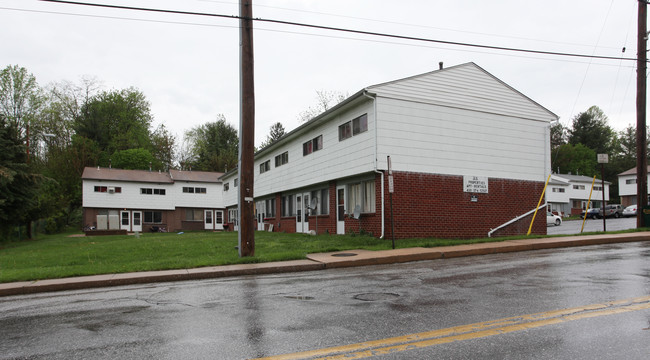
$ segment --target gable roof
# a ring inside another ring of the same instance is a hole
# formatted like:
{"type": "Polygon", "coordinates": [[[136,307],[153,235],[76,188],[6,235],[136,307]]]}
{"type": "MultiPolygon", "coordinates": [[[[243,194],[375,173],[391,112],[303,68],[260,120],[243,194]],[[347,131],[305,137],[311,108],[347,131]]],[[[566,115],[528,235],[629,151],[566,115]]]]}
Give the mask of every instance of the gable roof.
{"type": "Polygon", "coordinates": [[[141,170],[130,170],[110,168],[100,168],[86,167],[82,175],[82,180],[102,180],[132,182],[157,183],[174,183],[174,181],[202,182],[213,183],[220,183],[219,177],[224,173],[215,172],[193,171],[186,171],[170,170],[170,172],[160,172],[141,170]]]}
{"type": "MultiPolygon", "coordinates": [[[[618,175],[618,176],[631,175],[636,175],[637,173],[637,168],[635,167],[633,168],[632,168],[619,174],[618,175]]],[[[648,165],[647,170],[648,168],[648,173],[650,173],[650,165],[648,165]]]]}
{"type": "MultiPolygon", "coordinates": [[[[567,182],[581,182],[592,183],[593,179],[592,177],[585,176],[581,175],[561,174],[552,174],[552,179],[561,181],[563,180],[567,182]]],[[[600,179],[596,178],[596,180],[597,184],[602,183],[600,179]]],[[[608,181],[605,181],[606,184],[612,184],[608,181]]]]}
{"type": "Polygon", "coordinates": [[[392,97],[434,104],[442,106],[458,108],[490,113],[494,113],[535,120],[544,121],[558,120],[558,116],[513,88],[474,63],[470,62],[368,87],[365,89],[382,97],[392,97]]]}

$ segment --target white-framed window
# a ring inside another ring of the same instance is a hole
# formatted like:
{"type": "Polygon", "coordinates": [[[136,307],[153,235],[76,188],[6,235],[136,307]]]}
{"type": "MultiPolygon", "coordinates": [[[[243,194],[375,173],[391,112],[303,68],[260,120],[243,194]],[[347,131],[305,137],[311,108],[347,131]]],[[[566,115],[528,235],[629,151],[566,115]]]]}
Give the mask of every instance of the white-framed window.
{"type": "Polygon", "coordinates": [[[238,226],[239,222],[238,211],[237,209],[229,209],[228,212],[228,216],[229,222],[233,223],[235,225],[233,226],[238,226]]]}
{"type": "Polygon", "coordinates": [[[203,209],[186,209],[186,213],[185,220],[188,221],[203,221],[203,213],[204,215],[203,209]]]}
{"type": "Polygon", "coordinates": [[[238,179],[234,179],[234,187],[238,187],[238,183],[239,183],[238,179]]]}
{"type": "Polygon", "coordinates": [[[144,223],[161,224],[162,222],[162,212],[160,211],[145,211],[143,212],[144,218],[144,223]]]}
{"type": "Polygon", "coordinates": [[[375,213],[375,184],[374,180],[369,180],[348,184],[348,214],[353,214],[356,205],[360,205],[361,211],[363,213],[375,213]]]}
{"type": "Polygon", "coordinates": [[[207,188],[201,187],[183,187],[182,192],[183,190],[183,193],[205,194],[207,193],[207,188]]]}
{"type": "Polygon", "coordinates": [[[270,160],[268,160],[260,164],[260,174],[264,173],[270,170],[271,169],[270,164],[270,160]]]}
{"type": "Polygon", "coordinates": [[[282,196],[282,209],[281,209],[283,218],[284,217],[288,217],[295,216],[296,214],[294,208],[295,210],[294,199],[294,195],[292,194],[290,195],[286,195],[282,196]]]}
{"type": "Polygon", "coordinates": [[[325,215],[329,214],[329,189],[327,188],[312,191],[310,195],[312,199],[318,199],[318,205],[315,213],[309,212],[313,215],[325,215]]]}
{"type": "Polygon", "coordinates": [[[626,179],[625,183],[628,184],[635,184],[637,183],[637,179],[626,179]]]}
{"type": "Polygon", "coordinates": [[[556,187],[552,188],[552,192],[560,193],[564,193],[565,191],[565,189],[563,188],[554,188],[556,187]]]}
{"type": "Polygon", "coordinates": [[[226,191],[230,190],[229,189],[229,182],[226,182],[223,186],[223,190],[226,191]]]}
{"type": "Polygon", "coordinates": [[[573,189],[578,190],[585,190],[585,185],[573,185],[573,189]]]}
{"type": "Polygon", "coordinates": [[[315,138],[311,140],[304,143],[303,144],[303,156],[309,155],[310,154],[323,148],[323,144],[322,135],[320,135],[315,138]]]}
{"type": "Polygon", "coordinates": [[[368,130],[367,113],[360,116],[339,126],[339,141],[341,141],[356,135],[358,135],[368,130]]]}
{"type": "Polygon", "coordinates": [[[265,217],[268,218],[275,218],[276,214],[276,210],[275,207],[276,203],[275,198],[270,198],[272,199],[266,199],[265,202],[265,207],[266,213],[265,217]]]}
{"type": "Polygon", "coordinates": [[[150,195],[166,195],[166,189],[152,188],[140,188],[140,192],[141,194],[150,195]]]}
{"type": "Polygon", "coordinates": [[[275,167],[278,167],[288,163],[289,161],[288,151],[276,156],[275,157],[275,167]]]}

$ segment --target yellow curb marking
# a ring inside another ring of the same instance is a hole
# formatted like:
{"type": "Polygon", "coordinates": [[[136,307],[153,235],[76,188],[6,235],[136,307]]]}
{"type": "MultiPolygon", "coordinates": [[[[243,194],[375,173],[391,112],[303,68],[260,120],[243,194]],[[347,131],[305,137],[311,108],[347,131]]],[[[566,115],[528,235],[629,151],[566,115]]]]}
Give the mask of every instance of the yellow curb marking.
{"type": "Polygon", "coordinates": [[[328,359],[357,359],[421,348],[442,344],[514,332],[583,319],[641,310],[650,309],[650,296],[647,296],[579,307],[525,315],[430,331],[390,338],[334,347],[261,358],[256,360],[328,359]]]}

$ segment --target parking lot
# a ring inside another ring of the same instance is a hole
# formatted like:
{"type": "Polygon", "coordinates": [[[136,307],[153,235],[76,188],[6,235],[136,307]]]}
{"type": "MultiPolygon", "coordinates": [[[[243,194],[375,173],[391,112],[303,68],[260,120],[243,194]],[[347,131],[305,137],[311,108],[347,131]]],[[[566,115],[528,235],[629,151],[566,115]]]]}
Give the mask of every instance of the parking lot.
{"type": "MultiPolygon", "coordinates": [[[[580,233],[583,221],[581,220],[571,220],[569,221],[563,221],[560,226],[554,226],[552,225],[547,227],[547,235],[566,234],[578,234],[580,233]]],[[[630,229],[636,227],[636,217],[632,217],[628,218],[606,218],[606,231],[614,231],[630,229]]],[[[588,219],[583,223],[585,223],[583,232],[592,232],[603,231],[603,219],[588,219]]]]}

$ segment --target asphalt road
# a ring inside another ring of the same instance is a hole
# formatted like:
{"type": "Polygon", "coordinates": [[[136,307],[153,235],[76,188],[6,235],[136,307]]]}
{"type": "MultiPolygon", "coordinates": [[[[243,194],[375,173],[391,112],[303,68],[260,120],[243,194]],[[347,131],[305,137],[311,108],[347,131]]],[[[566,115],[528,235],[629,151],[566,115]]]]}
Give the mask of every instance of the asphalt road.
{"type": "MultiPolygon", "coordinates": [[[[583,222],[582,220],[572,220],[570,221],[563,221],[560,226],[555,226],[551,225],[547,227],[547,235],[568,234],[580,234],[583,222]]],[[[636,218],[632,217],[630,218],[607,218],[605,225],[607,231],[616,231],[636,228],[636,218]]],[[[603,219],[587,219],[584,223],[584,228],[583,232],[602,232],[604,227],[603,224],[603,219]]]]}
{"type": "Polygon", "coordinates": [[[548,250],[299,273],[244,277],[62,292],[0,298],[0,359],[244,359],[312,351],[301,358],[316,358],[345,354],[362,358],[364,354],[377,359],[469,359],[481,358],[518,359],[647,359],[650,352],[650,241],[602,246],[548,250]]]}

